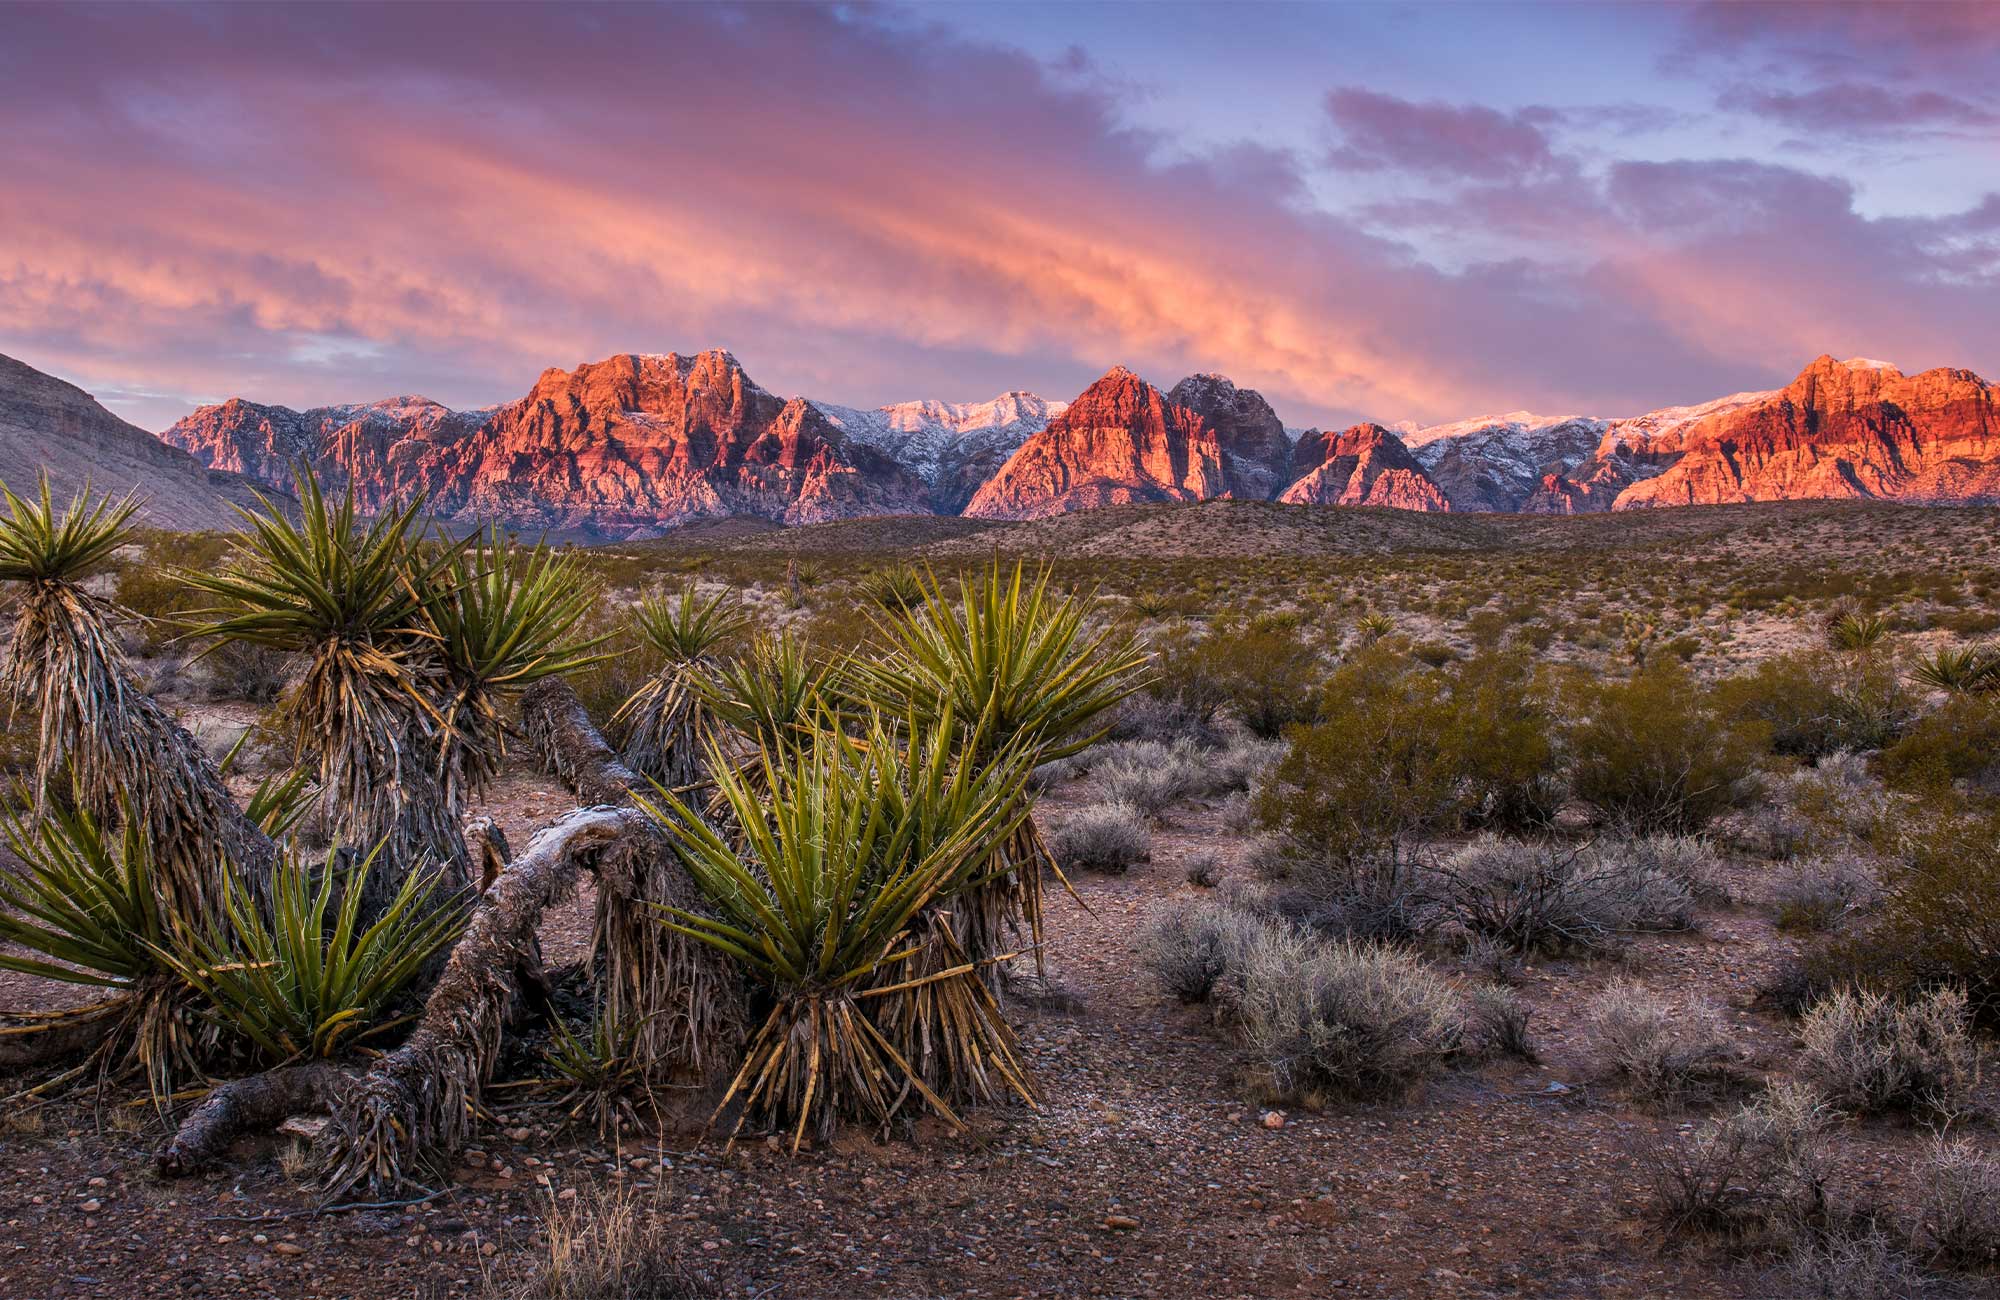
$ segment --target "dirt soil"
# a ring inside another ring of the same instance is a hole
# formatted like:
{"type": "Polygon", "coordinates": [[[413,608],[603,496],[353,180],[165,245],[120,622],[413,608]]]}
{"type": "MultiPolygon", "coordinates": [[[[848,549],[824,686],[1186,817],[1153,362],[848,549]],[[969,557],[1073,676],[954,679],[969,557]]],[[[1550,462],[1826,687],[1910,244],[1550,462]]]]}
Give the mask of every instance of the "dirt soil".
{"type": "MultiPolygon", "coordinates": [[[[1149,911],[1189,892],[1185,865],[1195,850],[1223,848],[1229,871],[1242,875],[1248,846],[1228,840],[1214,809],[1187,806],[1158,829],[1152,861],[1121,877],[1081,877],[1079,902],[1055,893],[1050,967],[1075,1000],[1014,1009],[1044,1104],[976,1111],[962,1134],[931,1119],[884,1139],[858,1132],[795,1158],[754,1137],[730,1151],[703,1136],[701,1099],[689,1097],[667,1130],[605,1145],[592,1134],[550,1134],[544,1111],[494,1094],[502,1114],[435,1200],[327,1213],[286,1175],[289,1138],[246,1139],[217,1173],[181,1183],[159,1180],[150,1162],[164,1131],[146,1105],[17,1107],[0,1118],[0,1297],[436,1297],[492,1294],[540,1254],[537,1234],[547,1207],[623,1186],[700,1272],[730,1295],[765,1297],[1756,1296],[1773,1294],[1768,1280],[1702,1248],[1663,1253],[1645,1220],[1648,1141],[1700,1118],[1633,1108],[1592,1064],[1583,1006],[1603,981],[1620,974],[1714,1006],[1735,1026],[1745,1075],[1782,1063],[1792,1043],[1785,1024],[1750,1008],[1756,985],[1788,944],[1750,904],[1709,911],[1698,934],[1644,938],[1619,962],[1558,963],[1522,973],[1544,1061],[1449,1074],[1406,1103],[1275,1112],[1248,1100],[1236,1049],[1201,1010],[1178,1006],[1141,971],[1135,949],[1149,911]]],[[[1863,1184],[1892,1182],[1925,1138],[1892,1124],[1856,1130],[1848,1153],[1863,1184]]],[[[566,796],[541,777],[510,775],[494,803],[508,830],[521,834],[565,806],[566,796]]],[[[588,897],[551,916],[544,940],[552,962],[579,955],[587,943],[588,897]]],[[[11,977],[0,989],[10,1007],[66,994],[11,977]]],[[[1075,786],[1043,801],[1047,816],[1084,797],[1075,786]]]]}

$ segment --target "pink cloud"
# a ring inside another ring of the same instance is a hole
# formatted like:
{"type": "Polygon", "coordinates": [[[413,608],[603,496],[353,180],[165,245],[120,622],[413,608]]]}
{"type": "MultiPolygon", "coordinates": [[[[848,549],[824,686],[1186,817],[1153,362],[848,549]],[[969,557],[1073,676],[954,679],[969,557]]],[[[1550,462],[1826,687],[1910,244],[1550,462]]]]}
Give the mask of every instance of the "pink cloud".
{"type": "Polygon", "coordinates": [[[1678,177],[1640,170],[1589,178],[1525,115],[1346,91],[1334,119],[1369,165],[1473,182],[1422,211],[1334,214],[1313,205],[1316,162],[1253,146],[1163,165],[1158,140],[1122,127],[1113,100],[1013,53],[900,22],[794,7],[29,9],[10,11],[0,73],[0,349],[78,380],[168,396],[136,410],[233,393],[300,404],[415,390],[463,404],[517,397],[540,369],[624,351],[730,345],[766,385],[846,401],[978,396],[1022,384],[1065,396],[1116,361],[1164,383],[1201,368],[1263,390],[1293,423],[1448,416],[1523,405],[1618,410],[1767,383],[1824,349],[1978,365],[2000,354],[2000,326],[1978,304],[1993,284],[1964,250],[1989,236],[1860,219],[1843,193],[1781,168],[1746,176],[1706,163],[1678,177]],[[1508,237],[1522,253],[1447,272],[1416,253],[1397,223],[1508,237]],[[1761,303],[1785,304],[1776,329],[1746,324],[1761,303]]]}

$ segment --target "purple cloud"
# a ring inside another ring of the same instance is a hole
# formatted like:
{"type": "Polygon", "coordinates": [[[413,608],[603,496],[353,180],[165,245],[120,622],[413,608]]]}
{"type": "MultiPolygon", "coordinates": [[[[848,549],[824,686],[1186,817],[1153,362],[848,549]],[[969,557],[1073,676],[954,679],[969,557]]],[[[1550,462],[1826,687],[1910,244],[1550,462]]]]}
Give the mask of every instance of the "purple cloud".
{"type": "Polygon", "coordinates": [[[1844,81],[1801,93],[1740,86],[1723,93],[1717,105],[1726,110],[1748,112],[1796,129],[1837,134],[1862,134],[1916,130],[1972,130],[2000,125],[2000,115],[1964,98],[1931,90],[1903,91],[1852,81],[1844,81]]]}
{"type": "Polygon", "coordinates": [[[1549,120],[1534,110],[1508,115],[1487,107],[1412,101],[1352,86],[1334,90],[1325,97],[1325,110],[1340,134],[1341,142],[1327,155],[1331,166],[1347,171],[1400,171],[1483,181],[1552,171],[1558,164],[1547,137],[1536,122],[1549,120]]]}

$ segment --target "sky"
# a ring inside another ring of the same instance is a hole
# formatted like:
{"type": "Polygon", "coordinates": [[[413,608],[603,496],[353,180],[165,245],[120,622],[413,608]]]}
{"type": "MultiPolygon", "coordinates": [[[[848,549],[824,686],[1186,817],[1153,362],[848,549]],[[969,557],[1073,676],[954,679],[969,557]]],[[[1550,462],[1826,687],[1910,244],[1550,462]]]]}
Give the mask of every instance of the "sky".
{"type": "Polygon", "coordinates": [[[0,351],[76,383],[149,430],[230,394],[297,407],[418,392],[458,407],[516,399],[543,369],[624,353],[730,348],[765,388],[863,406],[921,397],[976,401],[1015,387],[1067,398],[1119,363],[1162,385],[1208,370],[1261,390],[1292,426],[1449,419],[1509,410],[1617,415],[1782,384],[1821,352],[2000,374],[2000,16],[1995,5],[1009,4],[769,5],[8,6],[0,32],[0,351]]]}

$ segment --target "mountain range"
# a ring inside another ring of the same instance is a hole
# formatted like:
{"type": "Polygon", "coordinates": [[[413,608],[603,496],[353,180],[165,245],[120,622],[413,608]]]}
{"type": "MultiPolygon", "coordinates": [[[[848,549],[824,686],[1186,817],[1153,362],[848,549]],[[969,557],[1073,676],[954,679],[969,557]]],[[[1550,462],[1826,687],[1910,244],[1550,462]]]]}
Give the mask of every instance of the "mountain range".
{"type": "Polygon", "coordinates": [[[747,515],[790,525],[889,513],[1027,520],[1110,504],[1244,498],[1304,505],[1370,505],[1420,511],[1563,513],[1801,498],[1874,499],[1918,503],[2000,502],[2000,395],[1970,370],[1934,369],[1910,377],[1881,361],[1816,358],[1788,386],[1615,419],[1513,413],[1432,426],[1362,423],[1343,430],[1289,432],[1263,396],[1216,374],[1194,374],[1164,390],[1117,366],[1068,403],[1017,390],[980,404],[914,401],[869,410],[771,393],[755,383],[727,350],[694,354],[627,354],[542,374],[523,398],[500,406],[458,411],[417,395],[299,411],[235,398],[196,410],[155,439],[117,419],[76,388],[0,357],[0,475],[12,484],[46,461],[66,484],[86,468],[103,487],[142,483],[155,498],[150,517],[169,527],[220,527],[251,484],[285,491],[297,466],[354,489],[368,510],[421,490],[439,517],[618,539],[650,536],[701,520],[747,515]]]}

